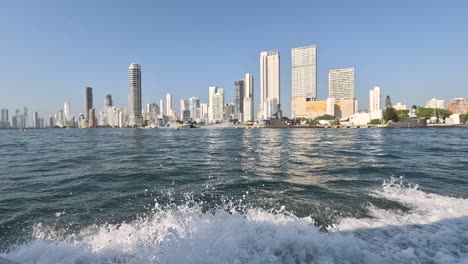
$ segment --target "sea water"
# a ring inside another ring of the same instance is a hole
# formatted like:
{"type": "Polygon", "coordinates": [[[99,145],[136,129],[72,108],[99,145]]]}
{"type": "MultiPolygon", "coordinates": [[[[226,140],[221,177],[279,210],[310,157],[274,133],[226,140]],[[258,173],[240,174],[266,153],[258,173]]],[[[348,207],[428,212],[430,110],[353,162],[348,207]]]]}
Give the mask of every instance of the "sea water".
{"type": "Polygon", "coordinates": [[[125,129],[0,131],[0,256],[22,263],[433,263],[468,263],[468,128],[385,129],[262,129],[202,128],[181,130],[163,129],[125,129]]]}

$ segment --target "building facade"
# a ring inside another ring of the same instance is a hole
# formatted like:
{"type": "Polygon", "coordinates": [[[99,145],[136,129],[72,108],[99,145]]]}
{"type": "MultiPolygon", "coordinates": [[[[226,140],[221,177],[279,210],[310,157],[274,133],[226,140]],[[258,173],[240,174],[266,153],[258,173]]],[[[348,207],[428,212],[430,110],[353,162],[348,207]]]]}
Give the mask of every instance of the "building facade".
{"type": "Polygon", "coordinates": [[[354,68],[347,68],[343,69],[335,69],[329,71],[329,98],[354,98],[355,96],[354,89],[355,91],[354,82],[354,68]]]}
{"type": "Polygon", "coordinates": [[[167,93],[166,96],[166,116],[172,117],[173,113],[172,96],[170,93],[167,93]]]}
{"type": "Polygon", "coordinates": [[[291,49],[291,114],[292,118],[305,115],[300,110],[305,108],[304,106],[307,102],[317,100],[317,53],[316,46],[305,46],[291,49]]]}
{"type": "Polygon", "coordinates": [[[261,52],[260,57],[260,103],[259,110],[257,116],[258,119],[268,119],[274,116],[279,117],[281,116],[280,84],[280,59],[278,50],[269,51],[261,52]],[[273,107],[272,103],[277,103],[273,107]]]}
{"type": "Polygon", "coordinates": [[[249,73],[246,73],[244,79],[243,107],[243,116],[242,121],[245,122],[254,121],[254,83],[253,75],[249,73]]]}
{"type": "Polygon", "coordinates": [[[85,90],[85,114],[87,119],[89,119],[89,111],[92,107],[93,109],[93,88],[91,87],[86,87],[85,90]]]}
{"type": "Polygon", "coordinates": [[[453,98],[448,104],[448,110],[455,114],[468,114],[468,98],[453,98]]]}
{"type": "Polygon", "coordinates": [[[234,82],[234,106],[235,104],[234,118],[242,122],[244,109],[244,90],[245,92],[244,84],[244,80],[238,80],[234,82]]]}
{"type": "Polygon", "coordinates": [[[377,111],[381,111],[381,98],[380,87],[376,86],[369,92],[369,100],[370,98],[369,105],[369,110],[370,112],[377,111]]]}
{"type": "Polygon", "coordinates": [[[130,64],[129,71],[129,126],[133,127],[134,126],[143,126],[142,106],[142,102],[141,79],[141,68],[139,64],[130,64]]]}
{"type": "Polygon", "coordinates": [[[434,98],[432,98],[432,99],[426,102],[426,107],[429,108],[445,109],[445,100],[441,100],[434,98]]]}
{"type": "Polygon", "coordinates": [[[214,86],[210,86],[209,89],[208,118],[208,122],[212,124],[215,123],[223,122],[224,120],[224,90],[225,89],[214,86]]]}
{"type": "Polygon", "coordinates": [[[200,106],[200,99],[196,97],[191,97],[190,99],[189,97],[189,101],[190,119],[193,121],[199,121],[201,117],[200,106]]]}

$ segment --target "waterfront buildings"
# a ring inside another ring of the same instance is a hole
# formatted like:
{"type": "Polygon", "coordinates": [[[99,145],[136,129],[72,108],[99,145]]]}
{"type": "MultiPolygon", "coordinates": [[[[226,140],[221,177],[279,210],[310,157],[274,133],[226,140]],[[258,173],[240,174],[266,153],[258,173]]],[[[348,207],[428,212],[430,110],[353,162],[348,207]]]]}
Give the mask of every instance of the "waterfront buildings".
{"type": "Polygon", "coordinates": [[[329,71],[329,98],[355,98],[354,89],[355,89],[354,84],[354,68],[347,68],[343,69],[335,69],[329,71]]]}
{"type": "Polygon", "coordinates": [[[244,85],[244,80],[238,80],[234,82],[234,88],[235,86],[234,93],[234,106],[235,104],[234,118],[242,122],[244,109],[244,94],[245,90],[244,85]]]}
{"type": "Polygon", "coordinates": [[[244,79],[243,84],[244,88],[243,97],[243,110],[242,114],[243,116],[242,121],[245,122],[254,121],[254,86],[253,81],[254,83],[253,75],[249,73],[246,73],[244,79]]]}
{"type": "Polygon", "coordinates": [[[92,107],[93,109],[93,88],[91,87],[86,87],[85,90],[85,111],[86,119],[89,119],[89,111],[92,107]]]}
{"type": "Polygon", "coordinates": [[[269,51],[261,52],[260,57],[260,104],[258,113],[257,118],[262,120],[264,119],[268,119],[275,116],[277,117],[281,117],[280,83],[280,59],[278,50],[269,51]]]}
{"type": "Polygon", "coordinates": [[[224,90],[225,89],[214,86],[210,86],[209,89],[209,93],[208,114],[208,122],[213,124],[214,123],[218,123],[224,121],[224,90]]]}
{"type": "Polygon", "coordinates": [[[302,117],[306,115],[305,111],[307,102],[314,101],[317,99],[317,53],[316,46],[305,46],[291,49],[291,118],[302,117]]]}
{"type": "Polygon", "coordinates": [[[448,102],[448,110],[455,114],[468,114],[468,98],[454,98],[448,102]]]}
{"type": "Polygon", "coordinates": [[[143,126],[142,109],[142,104],[141,81],[141,68],[139,64],[130,64],[129,71],[129,126],[133,127],[134,126],[143,126]]]}

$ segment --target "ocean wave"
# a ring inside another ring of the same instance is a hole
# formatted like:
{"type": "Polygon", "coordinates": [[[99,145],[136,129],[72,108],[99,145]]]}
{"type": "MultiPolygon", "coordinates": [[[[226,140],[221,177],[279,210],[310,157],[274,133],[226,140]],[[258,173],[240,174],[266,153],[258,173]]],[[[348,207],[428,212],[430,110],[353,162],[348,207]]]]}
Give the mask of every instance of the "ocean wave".
{"type": "Polygon", "coordinates": [[[63,264],[92,263],[290,263],[453,263],[468,262],[468,200],[427,193],[414,186],[406,184],[400,179],[392,179],[384,182],[382,188],[372,191],[372,196],[400,203],[409,208],[409,211],[385,210],[369,204],[370,218],[344,218],[334,225],[323,228],[317,226],[311,217],[298,217],[283,209],[272,211],[256,208],[251,208],[242,213],[232,210],[219,209],[205,212],[199,204],[164,207],[157,204],[148,214],[128,223],[100,225],[91,226],[75,234],[63,236],[55,233],[49,228],[40,224],[35,225],[34,239],[25,244],[17,245],[7,252],[0,255],[24,264],[30,263],[41,264],[59,263],[63,264]]]}

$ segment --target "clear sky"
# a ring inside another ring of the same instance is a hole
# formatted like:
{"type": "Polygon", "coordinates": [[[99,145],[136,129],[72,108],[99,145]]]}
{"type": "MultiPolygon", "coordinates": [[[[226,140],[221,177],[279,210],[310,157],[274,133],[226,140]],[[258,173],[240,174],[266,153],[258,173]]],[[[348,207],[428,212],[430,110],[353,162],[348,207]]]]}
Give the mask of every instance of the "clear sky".
{"type": "Polygon", "coordinates": [[[361,110],[368,107],[368,91],[375,85],[381,86],[382,96],[391,95],[393,102],[422,105],[433,97],[444,99],[468,96],[468,1],[461,0],[439,1],[426,0],[358,1],[345,0],[310,1],[253,1],[241,0],[231,1],[197,0],[145,1],[86,0],[4,1],[0,3],[0,108],[8,108],[11,114],[18,107],[29,106],[29,111],[39,111],[40,116],[45,117],[63,107],[63,101],[71,102],[72,115],[84,112],[84,86],[94,87],[94,104],[98,111],[102,109],[105,94],[112,93],[115,105],[124,106],[128,105],[128,67],[130,63],[139,63],[142,67],[142,84],[143,104],[160,101],[168,92],[174,94],[174,107],[178,111],[180,98],[199,97],[206,103],[208,96],[208,86],[214,85],[226,88],[226,101],[233,102],[233,82],[248,72],[253,74],[255,79],[255,108],[258,109],[259,81],[259,55],[261,51],[276,49],[280,50],[281,68],[281,94],[284,113],[290,115],[290,48],[306,45],[318,45],[318,99],[326,99],[328,92],[328,71],[335,68],[354,67],[356,72],[355,87],[361,110]]]}

